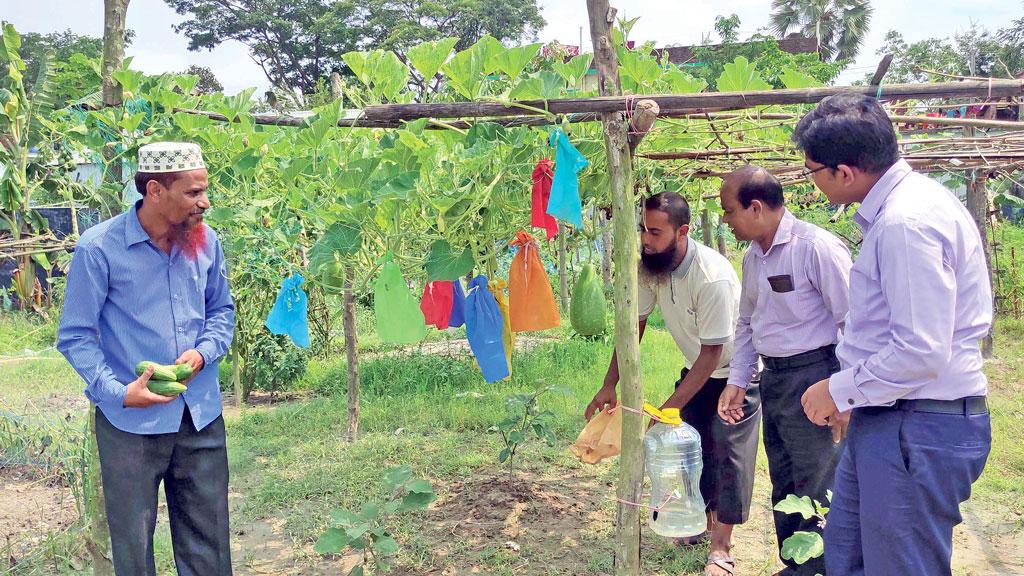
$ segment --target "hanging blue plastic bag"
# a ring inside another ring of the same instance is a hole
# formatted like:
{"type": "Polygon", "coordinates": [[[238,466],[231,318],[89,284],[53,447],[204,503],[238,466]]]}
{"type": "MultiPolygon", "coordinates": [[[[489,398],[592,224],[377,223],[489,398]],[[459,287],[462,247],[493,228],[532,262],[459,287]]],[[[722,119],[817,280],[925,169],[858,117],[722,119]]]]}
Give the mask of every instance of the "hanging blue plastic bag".
{"type": "Polygon", "coordinates": [[[582,228],[582,209],[578,186],[578,180],[577,173],[589,165],[588,161],[571,143],[562,130],[555,128],[549,138],[550,145],[557,146],[556,151],[554,175],[549,199],[546,212],[555,218],[571,224],[577,228],[582,228]]]}
{"type": "Polygon", "coordinates": [[[448,324],[448,328],[457,328],[465,324],[465,317],[466,297],[462,287],[461,280],[457,279],[453,281],[453,300],[451,313],[448,324]]]}
{"type": "Polygon", "coordinates": [[[284,280],[274,305],[265,323],[266,327],[275,335],[287,334],[297,346],[309,349],[310,343],[307,316],[307,295],[300,287],[304,281],[302,274],[295,274],[284,280]]]}
{"type": "Polygon", "coordinates": [[[479,275],[470,282],[467,288],[465,318],[469,344],[486,381],[495,382],[505,379],[510,375],[503,339],[504,321],[496,300],[489,290],[487,278],[483,275],[479,275]]]}

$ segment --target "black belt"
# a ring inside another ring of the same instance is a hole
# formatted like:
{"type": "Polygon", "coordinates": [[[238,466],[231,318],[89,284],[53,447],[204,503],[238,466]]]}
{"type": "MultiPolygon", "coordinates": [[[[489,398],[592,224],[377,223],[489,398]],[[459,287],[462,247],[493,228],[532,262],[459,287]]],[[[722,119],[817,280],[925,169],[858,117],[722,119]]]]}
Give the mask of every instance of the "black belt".
{"type": "Polygon", "coordinates": [[[825,361],[829,361],[835,358],[835,345],[831,344],[823,347],[787,357],[777,357],[761,356],[762,361],[766,369],[774,371],[781,371],[799,368],[819,363],[825,361]]]}
{"type": "Polygon", "coordinates": [[[988,413],[987,401],[985,396],[973,396],[952,400],[916,399],[898,399],[892,408],[905,411],[945,414],[966,415],[974,415],[988,413]]]}

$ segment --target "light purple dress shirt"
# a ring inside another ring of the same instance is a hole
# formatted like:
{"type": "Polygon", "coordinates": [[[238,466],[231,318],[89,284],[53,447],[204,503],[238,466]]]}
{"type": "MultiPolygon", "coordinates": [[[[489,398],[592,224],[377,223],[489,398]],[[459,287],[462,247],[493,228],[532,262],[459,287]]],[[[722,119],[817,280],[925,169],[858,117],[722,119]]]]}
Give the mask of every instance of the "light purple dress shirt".
{"type": "Polygon", "coordinates": [[[949,190],[929,177],[914,172],[902,159],[888,170],[870,191],[853,217],[864,232],[863,245],[851,272],[850,309],[843,339],[837,351],[843,369],[830,378],[830,392],[840,411],[865,406],[890,405],[899,399],[927,399],[948,400],[988,393],[979,341],[988,333],[993,317],[993,300],[980,233],[967,210],[949,190]]]}
{"type": "Polygon", "coordinates": [[[745,389],[757,371],[758,356],[787,357],[837,343],[848,308],[848,290],[851,261],[849,250],[841,240],[826,230],[798,219],[786,209],[768,252],[764,252],[759,243],[753,242],[744,256],[742,266],[742,291],[739,316],[736,328],[735,347],[728,383],[745,389]],[[775,289],[769,279],[774,277],[775,289]]]}

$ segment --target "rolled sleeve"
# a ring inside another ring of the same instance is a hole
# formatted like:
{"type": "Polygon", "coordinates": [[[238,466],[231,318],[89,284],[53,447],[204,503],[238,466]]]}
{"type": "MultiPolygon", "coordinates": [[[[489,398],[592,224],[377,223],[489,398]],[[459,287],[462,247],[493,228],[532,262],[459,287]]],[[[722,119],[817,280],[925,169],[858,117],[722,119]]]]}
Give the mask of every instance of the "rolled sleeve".
{"type": "Polygon", "coordinates": [[[101,309],[106,299],[108,286],[108,265],[102,254],[90,245],[80,245],[75,251],[66,279],[65,292],[76,297],[66,299],[59,324],[56,346],[87,385],[84,391],[87,398],[95,404],[108,404],[123,406],[127,385],[118,381],[107,364],[101,347],[98,329],[101,309]]]}

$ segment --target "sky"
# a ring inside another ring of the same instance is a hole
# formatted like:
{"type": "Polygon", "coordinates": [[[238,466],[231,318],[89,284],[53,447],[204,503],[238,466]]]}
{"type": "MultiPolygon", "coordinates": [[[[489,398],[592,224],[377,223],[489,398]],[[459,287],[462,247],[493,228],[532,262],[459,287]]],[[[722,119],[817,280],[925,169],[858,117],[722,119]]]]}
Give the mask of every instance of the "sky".
{"type": "MultiPolygon", "coordinates": [[[[136,31],[135,39],[125,52],[134,58],[132,67],[152,74],[184,70],[191,64],[210,67],[230,95],[248,87],[266,88],[268,83],[258,65],[249,57],[247,47],[233,40],[210,51],[189,52],[187,39],[173,30],[173,25],[184,20],[161,0],[130,0],[126,26],[136,31]]],[[[839,77],[839,84],[848,84],[874,71],[880,56],[876,55],[887,31],[898,29],[908,42],[934,37],[949,37],[969,29],[972,22],[990,30],[995,30],[1024,15],[1024,0],[887,0],[883,2],[873,1],[875,12],[869,35],[855,63],[839,77]]],[[[744,38],[768,26],[771,0],[660,1],[646,0],[613,1],[620,9],[619,17],[639,18],[629,37],[640,42],[654,40],[658,46],[699,44],[707,34],[716,42],[713,25],[716,16],[736,14],[741,18],[740,37],[744,38]]],[[[0,0],[0,20],[11,21],[19,32],[49,33],[69,29],[78,34],[101,37],[103,29],[103,0],[0,0]]],[[[538,35],[539,41],[557,40],[564,44],[578,44],[582,30],[584,51],[591,50],[585,0],[539,0],[547,25],[538,35]]]]}

